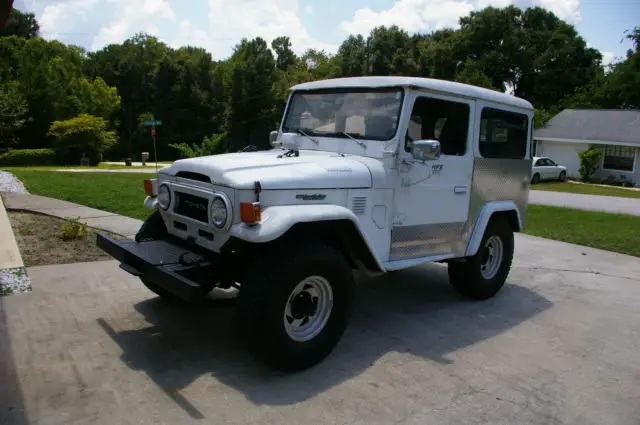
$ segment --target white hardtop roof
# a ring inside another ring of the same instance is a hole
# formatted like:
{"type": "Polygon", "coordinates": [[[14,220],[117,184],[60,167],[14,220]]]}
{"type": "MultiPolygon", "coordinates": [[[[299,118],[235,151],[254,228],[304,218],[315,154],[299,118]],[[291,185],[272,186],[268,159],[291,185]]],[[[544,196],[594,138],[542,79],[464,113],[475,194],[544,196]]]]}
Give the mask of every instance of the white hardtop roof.
{"type": "Polygon", "coordinates": [[[470,98],[480,99],[516,107],[533,110],[533,105],[524,99],[496,91],[462,83],[438,79],[415,77],[385,76],[367,76],[363,77],[350,77],[320,80],[311,82],[303,83],[294,86],[289,90],[312,90],[340,88],[371,88],[394,87],[407,87],[412,86],[433,91],[455,94],[470,98]]]}

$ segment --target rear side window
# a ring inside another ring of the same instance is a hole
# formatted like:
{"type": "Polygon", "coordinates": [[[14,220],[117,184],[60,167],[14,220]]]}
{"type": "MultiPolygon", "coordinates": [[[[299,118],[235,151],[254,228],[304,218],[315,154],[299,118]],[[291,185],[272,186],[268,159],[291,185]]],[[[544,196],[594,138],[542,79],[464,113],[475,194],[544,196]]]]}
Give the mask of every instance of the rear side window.
{"type": "Polygon", "coordinates": [[[529,130],[528,119],[526,115],[489,108],[483,108],[481,115],[479,145],[479,150],[481,155],[486,158],[525,159],[529,130]]]}

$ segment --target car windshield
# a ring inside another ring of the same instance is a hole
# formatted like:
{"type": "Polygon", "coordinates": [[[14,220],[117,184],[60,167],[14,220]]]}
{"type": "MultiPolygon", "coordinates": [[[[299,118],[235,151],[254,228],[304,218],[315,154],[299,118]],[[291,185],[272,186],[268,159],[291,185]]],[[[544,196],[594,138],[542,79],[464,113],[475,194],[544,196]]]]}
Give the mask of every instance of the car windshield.
{"type": "Polygon", "coordinates": [[[389,140],[395,135],[403,98],[402,88],[386,88],[385,89],[347,90],[330,90],[299,92],[293,94],[283,126],[283,132],[294,132],[314,136],[373,139],[374,140],[389,140]]]}

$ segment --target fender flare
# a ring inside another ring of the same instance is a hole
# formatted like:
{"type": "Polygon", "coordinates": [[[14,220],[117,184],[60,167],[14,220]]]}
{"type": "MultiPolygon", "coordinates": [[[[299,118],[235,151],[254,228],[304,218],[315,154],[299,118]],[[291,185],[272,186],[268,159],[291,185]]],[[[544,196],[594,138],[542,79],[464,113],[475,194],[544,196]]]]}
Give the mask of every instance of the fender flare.
{"type": "Polygon", "coordinates": [[[352,211],[342,206],[323,204],[314,204],[312,205],[288,205],[267,207],[262,211],[260,224],[251,226],[241,222],[233,224],[229,231],[230,236],[252,243],[266,243],[277,239],[289,231],[294,225],[303,223],[324,222],[342,220],[348,220],[352,222],[366,248],[380,271],[385,270],[366,235],[361,231],[357,217],[352,211]]]}
{"type": "Polygon", "coordinates": [[[488,224],[493,214],[501,212],[515,211],[518,228],[516,231],[520,231],[523,227],[522,217],[521,216],[520,211],[513,201],[495,201],[484,205],[478,214],[465,254],[467,257],[475,255],[478,250],[488,224]]]}

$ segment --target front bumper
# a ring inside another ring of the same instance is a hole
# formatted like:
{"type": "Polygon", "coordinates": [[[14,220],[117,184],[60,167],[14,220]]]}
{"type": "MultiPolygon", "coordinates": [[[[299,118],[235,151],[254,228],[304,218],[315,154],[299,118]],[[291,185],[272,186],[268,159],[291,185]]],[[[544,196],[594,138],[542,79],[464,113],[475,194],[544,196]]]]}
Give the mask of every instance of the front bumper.
{"type": "Polygon", "coordinates": [[[215,275],[210,270],[216,266],[216,254],[205,256],[192,249],[169,239],[139,242],[131,240],[115,240],[103,234],[97,234],[97,246],[120,262],[120,267],[132,275],[147,279],[186,302],[197,304],[201,302],[203,297],[203,289],[198,280],[198,276],[202,276],[205,272],[206,279],[210,282],[215,279],[215,275]]]}

